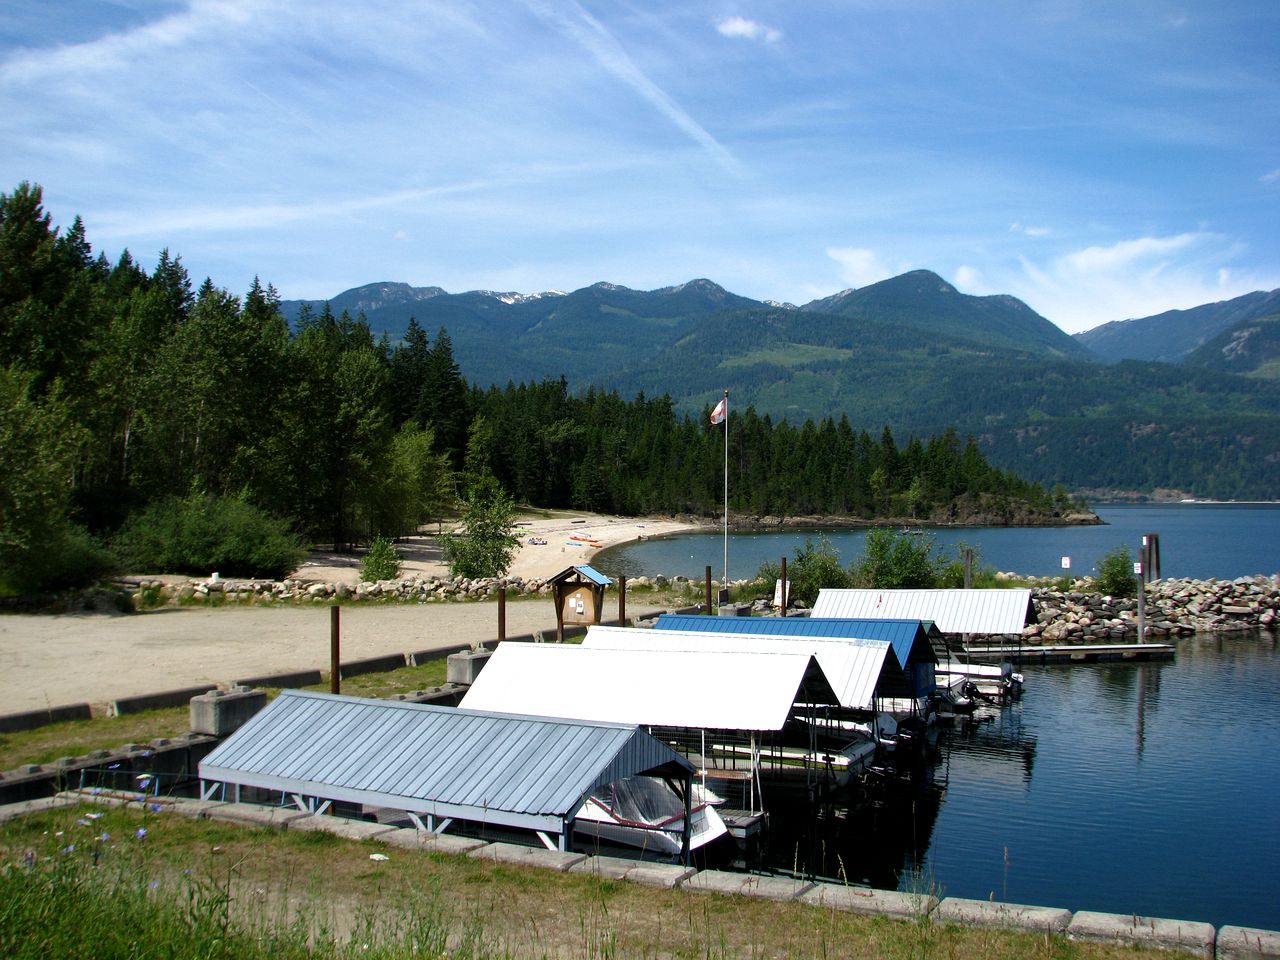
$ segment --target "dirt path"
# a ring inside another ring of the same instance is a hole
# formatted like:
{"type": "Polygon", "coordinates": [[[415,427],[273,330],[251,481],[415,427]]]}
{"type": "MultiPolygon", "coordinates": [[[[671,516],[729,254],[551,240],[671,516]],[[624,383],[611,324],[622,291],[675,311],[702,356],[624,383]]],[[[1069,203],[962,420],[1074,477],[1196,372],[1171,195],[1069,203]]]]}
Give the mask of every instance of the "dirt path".
{"type": "MultiPolygon", "coordinates": [[[[330,615],[326,606],[233,608],[166,608],[141,614],[15,615],[0,616],[0,714],[82,702],[101,705],[114,698],[290,671],[328,668],[330,615]]],[[[492,640],[497,634],[497,602],[407,605],[353,605],[342,608],[341,633],[343,661],[492,640]]],[[[554,608],[549,598],[508,602],[506,609],[507,636],[555,628],[554,608]]]]}

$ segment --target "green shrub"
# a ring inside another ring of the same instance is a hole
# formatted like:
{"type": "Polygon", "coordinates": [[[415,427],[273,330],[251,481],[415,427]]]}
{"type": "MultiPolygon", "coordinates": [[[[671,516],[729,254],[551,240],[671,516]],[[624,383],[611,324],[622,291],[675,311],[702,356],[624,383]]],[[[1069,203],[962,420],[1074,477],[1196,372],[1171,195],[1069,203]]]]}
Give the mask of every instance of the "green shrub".
{"type": "Polygon", "coordinates": [[[803,547],[797,550],[793,564],[788,565],[788,579],[792,585],[788,599],[812,606],[822,588],[844,589],[850,585],[849,574],[841,564],[838,551],[826,537],[822,535],[817,542],[807,538],[803,547]]]}
{"type": "Polygon", "coordinates": [[[217,498],[196,494],[186,497],[164,499],[131,516],[112,543],[122,565],[133,571],[176,572],[205,575],[216,571],[226,576],[281,578],[295,569],[307,554],[304,545],[285,523],[240,498],[217,498]]]}
{"type": "Polygon", "coordinates": [[[372,582],[396,579],[400,573],[402,559],[389,538],[377,537],[371,541],[368,551],[361,561],[360,579],[365,582],[372,582]]]}
{"type": "Polygon", "coordinates": [[[934,542],[930,536],[905,534],[886,528],[868,530],[865,541],[863,558],[853,567],[852,579],[859,586],[867,588],[901,589],[935,587],[939,578],[938,563],[934,556],[934,542]]]}
{"type": "Polygon", "coordinates": [[[514,534],[515,504],[492,477],[481,477],[473,486],[470,496],[465,502],[460,532],[443,541],[442,553],[452,575],[468,578],[500,577],[505,574],[513,559],[520,540],[514,534]]]}
{"type": "Polygon", "coordinates": [[[1119,546],[1107,552],[1096,564],[1097,575],[1095,585],[1098,592],[1115,597],[1132,597],[1136,595],[1137,580],[1133,570],[1134,561],[1127,546],[1119,546]]]}

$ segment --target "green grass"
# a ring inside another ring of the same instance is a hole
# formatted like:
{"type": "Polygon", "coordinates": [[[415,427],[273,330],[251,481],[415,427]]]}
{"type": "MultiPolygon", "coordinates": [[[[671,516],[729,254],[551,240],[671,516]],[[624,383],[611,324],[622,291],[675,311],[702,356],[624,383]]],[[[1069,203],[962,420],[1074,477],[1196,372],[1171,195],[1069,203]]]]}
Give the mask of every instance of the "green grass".
{"type": "Polygon", "coordinates": [[[784,347],[778,346],[757,350],[724,360],[719,365],[723,370],[765,364],[786,367],[802,367],[818,361],[844,361],[852,359],[855,355],[855,351],[847,348],[838,348],[796,343],[784,347]]]}
{"type": "Polygon", "coordinates": [[[1151,954],[1118,946],[1076,943],[1057,937],[864,917],[801,904],[655,889],[632,884],[343,840],[321,834],[291,833],[191,820],[169,813],[89,807],[29,816],[0,826],[0,956],[20,960],[196,957],[277,960],[297,958],[494,957],[742,957],[958,958],[1132,958],[1151,954]]]}
{"type": "MultiPolygon", "coordinates": [[[[12,769],[24,764],[44,764],[66,756],[81,756],[96,750],[111,749],[130,743],[145,743],[159,737],[172,738],[189,731],[190,716],[189,707],[182,706],[117,717],[96,717],[62,722],[41,727],[34,730],[0,734],[0,770],[12,769]]],[[[341,690],[345,695],[381,698],[442,685],[447,676],[447,662],[444,658],[416,666],[386,672],[360,675],[342,681],[341,690]]],[[[330,684],[326,681],[305,689],[328,691],[330,684]]],[[[279,689],[268,689],[266,694],[273,699],[279,689]]]]}

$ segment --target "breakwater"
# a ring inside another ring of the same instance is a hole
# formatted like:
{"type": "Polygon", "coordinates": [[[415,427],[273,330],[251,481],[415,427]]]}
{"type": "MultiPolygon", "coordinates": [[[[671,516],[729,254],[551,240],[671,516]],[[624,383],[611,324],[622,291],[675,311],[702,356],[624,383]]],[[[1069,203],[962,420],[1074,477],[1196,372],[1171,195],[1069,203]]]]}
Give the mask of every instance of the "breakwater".
{"type": "MultiPolygon", "coordinates": [[[[503,589],[509,597],[550,595],[551,588],[543,579],[515,577],[491,578],[416,577],[367,583],[323,582],[295,578],[278,581],[200,578],[189,580],[128,579],[115,583],[121,605],[138,609],[189,604],[242,604],[420,603],[480,601],[494,598],[503,589]]],[[[1166,579],[1147,584],[1145,599],[1147,636],[1160,637],[1273,628],[1280,613],[1280,586],[1271,577],[1257,576],[1223,580],[1166,579]]],[[[1060,590],[1045,586],[1032,588],[1037,621],[1026,628],[1020,638],[1025,642],[1068,643],[1134,638],[1138,632],[1138,602],[1133,598],[1107,596],[1089,589],[1092,581],[1082,577],[1076,589],[1060,590]]],[[[693,594],[698,586],[681,577],[640,577],[628,580],[628,589],[643,593],[672,589],[693,594]]]]}

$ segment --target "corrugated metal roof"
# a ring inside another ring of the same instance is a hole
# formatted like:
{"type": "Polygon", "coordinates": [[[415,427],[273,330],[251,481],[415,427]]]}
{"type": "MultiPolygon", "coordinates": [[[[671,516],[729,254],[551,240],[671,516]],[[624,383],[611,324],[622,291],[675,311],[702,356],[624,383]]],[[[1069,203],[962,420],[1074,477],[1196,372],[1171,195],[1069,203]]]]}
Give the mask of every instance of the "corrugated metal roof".
{"type": "MultiPolygon", "coordinates": [[[[750,633],[768,635],[820,638],[881,640],[891,644],[900,668],[907,665],[914,645],[918,642],[927,647],[928,629],[917,619],[864,618],[770,617],[715,617],[665,614],[658,617],[654,627],[661,630],[689,630],[741,634],[750,633]]],[[[934,658],[930,647],[927,657],[934,658]]]]}
{"type": "Polygon", "coordinates": [[[213,751],[199,764],[201,778],[346,801],[535,829],[559,830],[564,818],[575,814],[587,794],[597,786],[646,771],[692,771],[691,765],[668,747],[633,725],[554,719],[287,690],[213,751]]]}
{"type": "Polygon", "coordinates": [[[842,705],[850,709],[870,709],[873,705],[874,694],[889,654],[890,644],[882,640],[824,638],[757,634],[644,629],[594,625],[589,628],[581,646],[597,649],[619,649],[665,651],[697,650],[730,653],[786,653],[801,651],[814,656],[842,705]]]}
{"type": "Polygon", "coordinates": [[[814,617],[870,617],[915,618],[934,621],[943,634],[1017,634],[1035,618],[1030,589],[1012,588],[1008,589],[869,590],[865,589],[821,589],[813,609],[814,617]]]}
{"type": "Polygon", "coordinates": [[[656,726],[744,730],[776,730],[782,728],[803,684],[809,701],[839,702],[814,658],[806,652],[734,654],[714,652],[618,650],[594,649],[577,645],[500,643],[462,701],[463,707],[656,726]]]}

